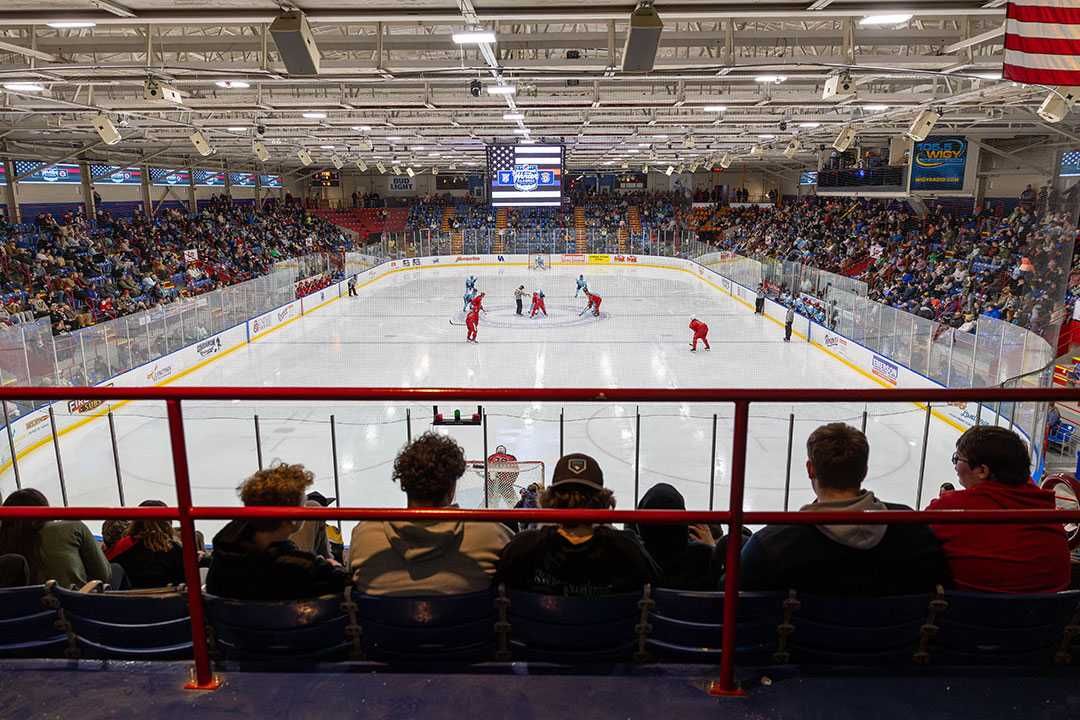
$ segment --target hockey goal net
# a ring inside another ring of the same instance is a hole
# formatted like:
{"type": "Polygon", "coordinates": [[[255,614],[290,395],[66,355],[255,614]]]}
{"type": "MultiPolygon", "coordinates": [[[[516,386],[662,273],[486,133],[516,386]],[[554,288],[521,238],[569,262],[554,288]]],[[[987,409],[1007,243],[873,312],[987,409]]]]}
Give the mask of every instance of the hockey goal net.
{"type": "Polygon", "coordinates": [[[546,270],[551,268],[551,255],[542,253],[533,253],[529,255],[529,269],[534,270],[546,270]]]}
{"type": "Polygon", "coordinates": [[[518,460],[487,463],[486,482],[485,486],[485,460],[468,460],[467,471],[474,474],[485,491],[488,508],[513,508],[530,488],[535,485],[542,490],[545,483],[544,462],[537,460],[518,460]]]}

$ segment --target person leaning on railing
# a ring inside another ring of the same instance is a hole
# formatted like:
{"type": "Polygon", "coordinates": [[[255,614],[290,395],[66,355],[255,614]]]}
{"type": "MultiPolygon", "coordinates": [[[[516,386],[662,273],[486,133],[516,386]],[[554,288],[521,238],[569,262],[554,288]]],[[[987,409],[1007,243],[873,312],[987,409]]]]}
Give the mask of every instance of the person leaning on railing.
{"type": "MultiPolygon", "coordinates": [[[[1023,524],[969,525],[932,525],[933,531],[943,544],[954,586],[961,590],[988,592],[1031,593],[1057,592],[1068,588],[1070,580],[1070,556],[1064,529],[1060,524],[1031,523],[1023,524]]],[[[965,431],[957,441],[952,459],[957,478],[963,489],[943,494],[929,503],[927,510],[989,510],[1056,509],[1055,494],[1032,484],[1030,473],[1030,459],[1026,445],[1017,433],[1002,427],[976,426],[965,431]]]]}
{"type": "MultiPolygon", "coordinates": [[[[206,581],[206,589],[209,594],[231,598],[253,600],[283,600],[300,599],[341,592],[348,582],[347,573],[342,567],[312,553],[299,550],[289,538],[301,525],[300,521],[265,518],[231,520],[214,538],[212,559],[206,581]]],[[[238,491],[245,506],[301,506],[307,489],[313,483],[313,474],[299,464],[281,464],[256,472],[239,486],[238,491]]]]}
{"type": "MultiPolygon", "coordinates": [[[[830,595],[886,596],[928,591],[948,581],[948,567],[939,541],[926,525],[770,525],[756,532],[744,545],[741,558],[740,589],[750,591],[797,590],[830,595]]],[[[879,501],[871,491],[861,488],[868,471],[869,445],[862,431],[842,423],[831,423],[818,428],[808,437],[806,471],[817,499],[801,508],[801,512],[911,510],[909,506],[879,501]]]]}

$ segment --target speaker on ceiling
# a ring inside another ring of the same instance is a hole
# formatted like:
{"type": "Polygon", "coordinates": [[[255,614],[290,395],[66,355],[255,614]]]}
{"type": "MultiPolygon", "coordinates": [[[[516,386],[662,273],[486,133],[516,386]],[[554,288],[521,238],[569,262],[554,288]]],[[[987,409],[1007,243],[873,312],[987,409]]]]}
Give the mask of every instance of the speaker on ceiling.
{"type": "Polygon", "coordinates": [[[284,64],[290,75],[318,75],[320,68],[320,54],[306,16],[298,10],[293,10],[284,13],[276,18],[269,29],[284,64]]]}
{"type": "Polygon", "coordinates": [[[653,69],[663,28],[663,24],[651,0],[642,0],[630,15],[629,24],[623,49],[621,69],[625,71],[642,72],[649,71],[653,69]]]}

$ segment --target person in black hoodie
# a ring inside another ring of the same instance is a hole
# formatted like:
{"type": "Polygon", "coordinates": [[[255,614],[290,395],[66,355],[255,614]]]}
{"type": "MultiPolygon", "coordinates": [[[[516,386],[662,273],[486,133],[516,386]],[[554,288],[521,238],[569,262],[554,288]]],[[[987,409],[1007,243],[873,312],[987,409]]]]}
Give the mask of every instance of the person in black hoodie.
{"type": "MultiPolygon", "coordinates": [[[[345,569],[310,552],[300,551],[288,537],[302,525],[297,521],[270,519],[240,519],[229,522],[214,538],[212,559],[206,582],[206,591],[212,595],[240,599],[265,601],[301,599],[342,592],[350,580],[345,569]]],[[[305,498],[305,491],[313,482],[313,474],[299,464],[281,464],[254,474],[239,486],[238,491],[245,506],[300,506],[305,498]]]]}
{"type": "MultiPolygon", "coordinates": [[[[823,595],[880,596],[908,594],[932,591],[937,584],[947,584],[949,572],[941,544],[927,525],[770,525],[755,533],[742,549],[740,589],[748,591],[799,590],[823,595]]],[[[817,500],[801,508],[801,512],[912,510],[904,505],[879,501],[871,491],[860,488],[868,470],[869,447],[864,433],[843,423],[831,423],[817,428],[808,439],[806,468],[817,500]]]]}
{"type": "MultiPolygon", "coordinates": [[[[503,549],[496,570],[496,583],[503,583],[510,588],[545,594],[568,596],[601,596],[640,590],[644,584],[655,583],[660,576],[660,570],[633,533],[601,525],[552,525],[519,533],[503,549]]],[[[552,482],[539,499],[541,507],[563,509],[613,509],[616,503],[612,491],[604,487],[602,470],[591,456],[581,454],[562,456],[555,467],[552,482]]]]}
{"type": "MultiPolygon", "coordinates": [[[[686,590],[712,590],[716,588],[723,564],[723,555],[716,552],[716,544],[708,527],[704,525],[689,526],[685,524],[633,525],[646,550],[662,571],[657,585],[661,587],[686,590]]],[[[664,509],[685,510],[685,500],[676,488],[666,483],[658,483],[648,490],[638,503],[638,510],[660,510],[664,509]]]]}

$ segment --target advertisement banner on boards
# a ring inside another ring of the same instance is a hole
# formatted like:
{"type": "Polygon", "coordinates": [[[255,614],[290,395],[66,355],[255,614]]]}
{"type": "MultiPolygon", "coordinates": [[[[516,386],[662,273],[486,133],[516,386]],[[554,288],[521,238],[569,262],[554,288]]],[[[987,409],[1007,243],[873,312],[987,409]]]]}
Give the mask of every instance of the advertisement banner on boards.
{"type": "Polygon", "coordinates": [[[911,167],[909,190],[927,192],[963,190],[968,156],[968,141],[962,137],[932,136],[923,141],[914,143],[911,167]]]}

